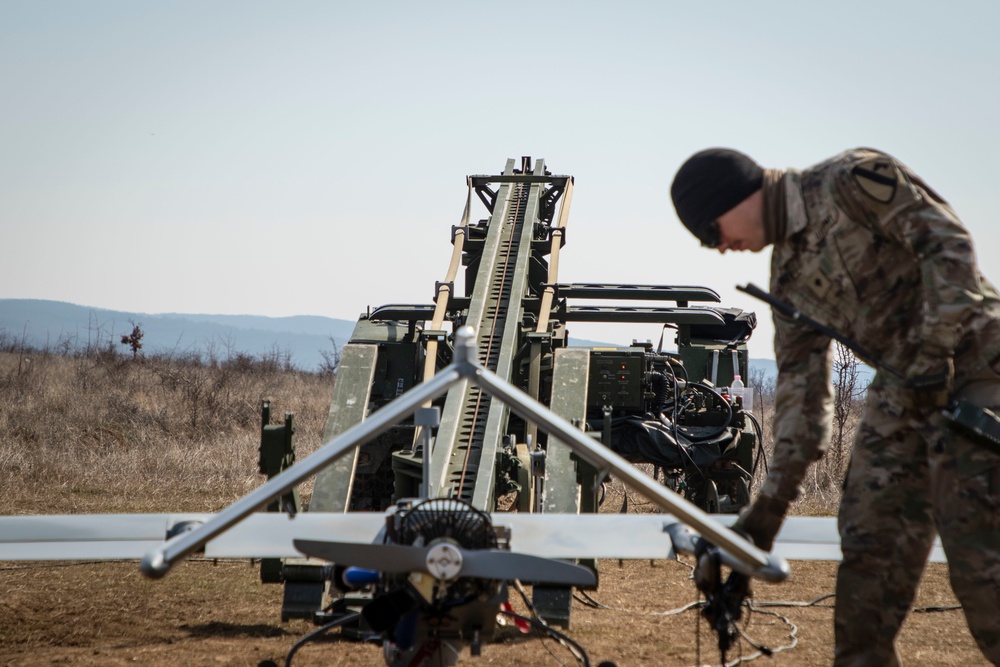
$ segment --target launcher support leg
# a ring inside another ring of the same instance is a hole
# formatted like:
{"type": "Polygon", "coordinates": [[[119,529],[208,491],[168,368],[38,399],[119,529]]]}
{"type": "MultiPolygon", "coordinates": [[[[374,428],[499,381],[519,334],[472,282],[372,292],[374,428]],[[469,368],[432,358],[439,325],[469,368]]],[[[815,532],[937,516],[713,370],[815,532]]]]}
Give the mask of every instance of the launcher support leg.
{"type": "MultiPolygon", "coordinates": [[[[343,349],[329,414],[323,436],[323,442],[328,442],[345,431],[349,427],[361,422],[366,416],[376,364],[378,347],[374,345],[360,344],[347,344],[343,349]]],[[[332,512],[346,512],[349,508],[357,461],[358,447],[317,474],[309,509],[313,511],[332,512]]]]}
{"type": "MultiPolygon", "coordinates": [[[[550,436],[547,442],[543,504],[543,512],[575,513],[596,511],[592,486],[593,467],[575,457],[570,447],[550,436]],[[581,486],[580,482],[583,477],[590,483],[581,486]]],[[[557,350],[554,362],[551,407],[553,413],[573,423],[583,423],[586,416],[587,382],[589,371],[589,351],[566,348],[557,350]]],[[[557,586],[534,586],[533,591],[533,603],[541,617],[548,623],[569,628],[572,600],[571,589],[557,586]]]]}

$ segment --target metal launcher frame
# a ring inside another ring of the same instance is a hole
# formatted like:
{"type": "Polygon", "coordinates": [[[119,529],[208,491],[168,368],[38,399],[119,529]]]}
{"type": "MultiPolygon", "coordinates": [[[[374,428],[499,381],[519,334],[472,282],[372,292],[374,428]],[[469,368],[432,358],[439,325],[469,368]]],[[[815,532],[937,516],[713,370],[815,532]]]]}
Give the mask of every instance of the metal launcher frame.
{"type": "MultiPolygon", "coordinates": [[[[651,373],[667,371],[717,387],[730,384],[735,372],[748,377],[746,340],[750,334],[732,337],[726,311],[690,302],[719,303],[718,293],[705,287],[649,285],[567,284],[558,283],[559,252],[564,245],[574,178],[550,174],[542,160],[508,159],[502,174],[470,176],[463,220],[451,230],[453,253],[446,277],[436,285],[432,304],[389,304],[362,314],[342,355],[323,440],[329,442],[453,362],[456,331],[466,325],[474,331],[479,365],[608,445],[614,418],[648,412],[655,391],[650,386],[651,373]],[[678,354],[655,352],[650,345],[593,349],[566,346],[569,322],[657,323],[677,329],[678,354]],[[672,304],[655,307],[571,305],[574,300],[646,301],[672,304]],[[474,193],[490,214],[476,224],[469,223],[474,193]],[[465,273],[461,294],[456,284],[460,269],[465,273]]],[[[461,382],[427,405],[438,411],[420,411],[343,456],[317,474],[309,511],[336,512],[385,509],[403,497],[457,497],[486,512],[509,508],[522,512],[596,512],[600,474],[565,445],[473,383],[461,382]],[[429,466],[423,465],[426,448],[430,450],[429,466]]],[[[702,398],[684,405],[689,424],[733,426],[739,437],[715,464],[688,473],[687,481],[664,469],[664,484],[684,494],[704,511],[734,511],[749,500],[750,463],[760,441],[738,405],[716,406],[702,398]]],[[[297,565],[285,562],[286,599],[282,617],[310,615],[318,604],[315,580],[295,574],[297,565]]],[[[568,610],[568,591],[552,606],[568,610]]],[[[549,619],[559,621],[559,612],[549,609],[549,619]]]]}

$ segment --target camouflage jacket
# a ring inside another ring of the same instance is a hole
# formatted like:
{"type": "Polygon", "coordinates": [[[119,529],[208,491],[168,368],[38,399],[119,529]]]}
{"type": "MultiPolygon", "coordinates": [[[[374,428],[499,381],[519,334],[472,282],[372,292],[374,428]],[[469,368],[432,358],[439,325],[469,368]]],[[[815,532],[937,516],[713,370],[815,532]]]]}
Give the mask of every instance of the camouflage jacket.
{"type": "MultiPolygon", "coordinates": [[[[1000,354],[1000,296],[978,269],[971,238],[948,203],[905,166],[884,153],[864,148],[845,152],[801,172],[790,170],[783,177],[787,214],[785,236],[773,246],[770,291],[804,313],[852,339],[908,377],[940,368],[945,357],[955,358],[956,384],[1000,354]]],[[[806,326],[775,313],[775,348],[779,373],[775,417],[775,467],[762,492],[781,498],[792,499],[809,462],[820,457],[828,444],[832,395],[830,384],[831,340],[806,326]]],[[[890,385],[899,381],[884,373],[877,374],[875,382],[890,385]]],[[[887,408],[902,415],[902,404],[887,408]]]]}

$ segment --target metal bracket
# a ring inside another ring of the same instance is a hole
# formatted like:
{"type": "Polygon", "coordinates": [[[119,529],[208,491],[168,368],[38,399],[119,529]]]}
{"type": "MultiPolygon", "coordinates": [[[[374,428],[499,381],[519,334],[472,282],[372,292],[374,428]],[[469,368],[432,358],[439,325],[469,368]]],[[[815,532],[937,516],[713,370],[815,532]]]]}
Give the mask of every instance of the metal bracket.
{"type": "Polygon", "coordinates": [[[414,424],[420,429],[419,436],[422,446],[422,485],[420,489],[420,496],[425,498],[430,486],[430,468],[432,440],[432,429],[440,425],[440,407],[421,407],[414,413],[414,424]]]}
{"type": "Polygon", "coordinates": [[[566,227],[550,227],[548,230],[548,236],[551,243],[553,235],[554,237],[557,233],[560,237],[559,245],[560,249],[564,247],[566,243],[566,227]]]}
{"type": "Polygon", "coordinates": [[[486,185],[476,185],[475,190],[477,195],[484,204],[490,213],[492,214],[494,209],[497,195],[497,192],[493,191],[486,185]]]}
{"type": "Polygon", "coordinates": [[[447,287],[450,295],[454,295],[454,281],[436,281],[435,283],[434,292],[437,296],[440,292],[442,287],[447,287]]]}
{"type": "Polygon", "coordinates": [[[593,491],[597,492],[606,479],[610,476],[610,470],[606,468],[598,469],[595,477],[595,481],[593,487],[593,491]]]}
{"type": "Polygon", "coordinates": [[[531,467],[531,479],[532,477],[534,504],[533,513],[542,513],[544,510],[544,492],[545,470],[545,450],[539,449],[530,453],[531,467]]]}
{"type": "Polygon", "coordinates": [[[439,342],[445,342],[448,336],[448,332],[444,330],[424,330],[420,332],[421,339],[425,342],[433,340],[439,342]]]}

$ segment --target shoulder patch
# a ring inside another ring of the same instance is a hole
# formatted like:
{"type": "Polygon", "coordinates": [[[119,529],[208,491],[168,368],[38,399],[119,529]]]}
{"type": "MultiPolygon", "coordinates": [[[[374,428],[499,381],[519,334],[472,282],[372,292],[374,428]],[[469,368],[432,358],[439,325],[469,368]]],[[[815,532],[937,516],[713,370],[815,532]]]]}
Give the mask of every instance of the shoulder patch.
{"type": "Polygon", "coordinates": [[[890,203],[895,196],[899,181],[899,177],[894,164],[888,160],[882,159],[871,159],[854,166],[851,171],[851,175],[857,186],[868,196],[878,202],[885,204],[890,203]]]}

